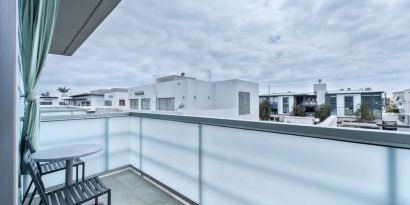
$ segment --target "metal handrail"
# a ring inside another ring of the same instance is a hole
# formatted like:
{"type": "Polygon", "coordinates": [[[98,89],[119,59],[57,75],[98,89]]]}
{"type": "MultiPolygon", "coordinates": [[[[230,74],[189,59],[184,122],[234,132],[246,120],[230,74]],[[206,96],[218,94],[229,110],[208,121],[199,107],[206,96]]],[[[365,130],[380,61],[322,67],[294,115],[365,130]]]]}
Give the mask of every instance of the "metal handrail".
{"type": "Polygon", "coordinates": [[[316,138],[363,144],[373,145],[386,147],[410,149],[410,133],[397,131],[373,130],[355,128],[329,127],[321,127],[312,125],[300,125],[274,122],[252,121],[216,118],[189,116],[164,114],[129,112],[122,113],[89,114],[80,115],[58,116],[43,116],[41,122],[56,121],[75,120],[104,118],[117,117],[128,117],[126,116],[164,120],[173,121],[222,127],[234,128],[248,130],[292,135],[295,136],[316,138]]]}

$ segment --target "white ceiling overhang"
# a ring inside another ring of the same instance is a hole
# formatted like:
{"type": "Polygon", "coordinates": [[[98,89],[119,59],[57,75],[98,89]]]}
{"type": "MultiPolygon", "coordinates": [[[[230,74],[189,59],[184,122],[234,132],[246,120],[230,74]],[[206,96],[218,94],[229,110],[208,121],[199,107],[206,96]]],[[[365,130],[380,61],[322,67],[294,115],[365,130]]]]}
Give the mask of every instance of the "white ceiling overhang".
{"type": "Polygon", "coordinates": [[[85,41],[119,3],[122,0],[61,0],[53,38],[51,44],[49,53],[52,54],[71,56],[85,41]]]}

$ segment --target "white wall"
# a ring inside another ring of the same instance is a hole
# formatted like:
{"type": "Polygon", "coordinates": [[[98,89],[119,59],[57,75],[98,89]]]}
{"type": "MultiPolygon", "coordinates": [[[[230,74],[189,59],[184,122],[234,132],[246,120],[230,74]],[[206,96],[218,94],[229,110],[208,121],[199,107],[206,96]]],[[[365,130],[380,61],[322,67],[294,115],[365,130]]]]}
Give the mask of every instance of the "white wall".
{"type": "Polygon", "coordinates": [[[88,101],[90,101],[91,106],[104,106],[104,96],[89,96],[87,97],[86,97],[88,101]]]}
{"type": "Polygon", "coordinates": [[[105,101],[111,101],[112,103],[112,107],[119,108],[129,109],[129,96],[128,92],[111,92],[109,93],[105,93],[104,96],[104,104],[105,106],[105,101]],[[120,106],[119,103],[120,100],[125,100],[125,106],[120,106]]]}
{"type": "Polygon", "coordinates": [[[139,99],[139,109],[137,110],[141,110],[141,99],[144,98],[150,98],[150,108],[151,110],[155,110],[156,108],[156,100],[155,89],[155,85],[144,85],[146,86],[141,86],[133,87],[128,89],[128,98],[131,99],[139,99]],[[137,91],[142,91],[145,93],[142,95],[135,95],[136,90],[137,91]]]}
{"type": "Polygon", "coordinates": [[[235,83],[230,81],[219,81],[213,83],[213,108],[216,109],[225,109],[230,108],[238,104],[238,95],[237,90],[235,87],[235,83]]]}
{"type": "Polygon", "coordinates": [[[157,88],[157,98],[175,98],[175,110],[183,103],[186,107],[188,95],[186,97],[187,84],[186,80],[181,79],[183,80],[178,80],[165,82],[159,83],[156,84],[157,88]]]}
{"type": "Polygon", "coordinates": [[[213,89],[212,82],[196,80],[192,79],[188,79],[187,82],[187,102],[186,106],[187,110],[208,109],[212,109],[213,107],[213,89]]]}
{"type": "Polygon", "coordinates": [[[331,127],[337,127],[337,115],[331,115],[322,122],[318,125],[320,126],[331,127]]]}
{"type": "Polygon", "coordinates": [[[404,100],[403,104],[404,112],[406,115],[410,115],[410,89],[406,89],[405,91],[404,89],[404,100]]]}
{"type": "Polygon", "coordinates": [[[284,121],[285,123],[298,124],[311,125],[315,125],[315,118],[311,117],[306,117],[290,116],[284,116],[284,121]]]}
{"type": "MultiPolygon", "coordinates": [[[[237,87],[236,98],[238,102],[238,92],[241,91],[250,92],[250,115],[242,116],[238,116],[238,118],[241,118],[251,120],[259,120],[259,85],[256,83],[246,81],[238,80],[234,80],[236,84],[237,87]]],[[[235,107],[238,110],[239,103],[236,103],[235,107]]]]}
{"type": "Polygon", "coordinates": [[[235,109],[238,111],[232,116],[236,119],[240,118],[242,119],[257,120],[259,119],[259,85],[256,83],[240,80],[231,80],[214,82],[213,88],[214,96],[213,109],[235,109]],[[240,91],[250,92],[250,115],[239,115],[239,101],[238,96],[240,91]]]}
{"type": "Polygon", "coordinates": [[[156,98],[175,98],[175,110],[185,113],[193,113],[192,110],[201,110],[195,113],[204,113],[208,112],[211,116],[218,117],[213,115],[217,112],[210,111],[215,109],[220,110],[229,110],[230,115],[226,116],[221,114],[221,117],[227,117],[257,120],[259,117],[259,112],[258,85],[259,84],[240,80],[233,80],[213,82],[196,80],[194,79],[180,79],[151,85],[139,86],[130,88],[128,94],[130,99],[139,99],[139,110],[141,110],[141,98],[151,98],[151,108],[152,110],[156,109],[156,98]],[[240,91],[250,92],[251,115],[238,116],[238,92],[240,91]],[[135,91],[144,91],[144,95],[135,95],[135,91]],[[182,103],[184,108],[178,108],[182,103]],[[236,110],[236,112],[231,112],[232,110],[236,110]]]}
{"type": "Polygon", "coordinates": [[[393,94],[393,98],[392,100],[394,104],[396,104],[401,114],[404,114],[405,112],[404,105],[403,100],[404,102],[404,94],[403,94],[395,93],[397,94],[393,94]]]}
{"type": "Polygon", "coordinates": [[[327,89],[327,85],[324,83],[320,83],[318,84],[314,84],[314,92],[316,92],[316,96],[317,96],[316,100],[318,105],[326,104],[325,103],[325,98],[327,89]]]}

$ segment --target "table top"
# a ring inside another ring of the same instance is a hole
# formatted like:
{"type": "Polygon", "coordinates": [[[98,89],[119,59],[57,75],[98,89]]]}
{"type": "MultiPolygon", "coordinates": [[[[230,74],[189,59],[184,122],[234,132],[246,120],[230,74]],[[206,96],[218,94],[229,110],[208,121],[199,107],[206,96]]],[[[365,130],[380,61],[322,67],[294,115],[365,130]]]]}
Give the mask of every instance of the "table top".
{"type": "Polygon", "coordinates": [[[40,150],[32,154],[31,156],[34,161],[41,162],[59,161],[66,160],[71,160],[94,154],[102,150],[102,146],[97,144],[75,144],[77,145],[72,145],[50,148],[51,149],[40,150]]]}

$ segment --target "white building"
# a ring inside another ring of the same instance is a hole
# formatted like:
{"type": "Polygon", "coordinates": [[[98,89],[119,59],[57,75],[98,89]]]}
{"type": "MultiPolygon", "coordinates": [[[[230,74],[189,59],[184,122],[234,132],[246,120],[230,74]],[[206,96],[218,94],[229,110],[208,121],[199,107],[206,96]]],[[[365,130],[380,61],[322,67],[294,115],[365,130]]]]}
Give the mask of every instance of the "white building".
{"type": "Polygon", "coordinates": [[[110,91],[111,90],[102,89],[98,90],[94,90],[89,92],[91,93],[85,93],[74,95],[69,96],[68,98],[64,98],[62,99],[63,103],[62,104],[66,106],[104,106],[104,95],[105,93],[110,91]]]}
{"type": "Polygon", "coordinates": [[[119,108],[129,109],[128,90],[129,89],[119,88],[113,88],[108,92],[104,94],[104,106],[107,106],[119,108]]]}
{"type": "Polygon", "coordinates": [[[104,94],[90,93],[82,93],[84,94],[79,94],[70,96],[70,98],[67,98],[63,99],[63,105],[70,106],[104,106],[104,94]]]}
{"type": "Polygon", "coordinates": [[[131,110],[145,110],[168,111],[175,111],[182,114],[187,115],[203,116],[238,119],[259,120],[258,84],[256,83],[240,80],[214,81],[216,82],[196,80],[195,78],[173,75],[163,77],[157,79],[155,84],[140,86],[129,88],[129,92],[130,106],[131,110]]]}
{"type": "Polygon", "coordinates": [[[58,106],[59,104],[59,99],[58,97],[48,96],[40,96],[39,101],[40,106],[58,106]]]}
{"type": "Polygon", "coordinates": [[[366,103],[372,110],[375,117],[381,120],[383,104],[382,97],[383,91],[376,91],[369,88],[354,90],[348,88],[335,91],[327,91],[327,84],[319,82],[318,84],[314,84],[313,92],[299,93],[294,93],[290,92],[284,93],[277,93],[260,95],[260,102],[265,101],[269,101],[271,108],[271,114],[280,116],[289,115],[292,113],[294,105],[302,107],[306,110],[306,115],[310,116],[314,115],[315,109],[320,105],[325,104],[331,107],[332,115],[336,115],[339,117],[355,117],[355,113],[362,103],[366,103]]]}
{"type": "Polygon", "coordinates": [[[396,104],[399,110],[400,115],[399,116],[399,120],[403,122],[406,125],[410,125],[410,89],[404,89],[406,90],[395,92],[393,94],[392,103],[396,104]]]}
{"type": "Polygon", "coordinates": [[[392,102],[397,105],[401,115],[402,114],[410,115],[410,89],[406,89],[402,91],[394,92],[393,95],[392,102]]]}
{"type": "Polygon", "coordinates": [[[69,106],[83,106],[100,107],[109,106],[122,108],[121,107],[127,108],[128,104],[128,90],[123,88],[113,88],[111,89],[102,89],[90,91],[90,93],[85,93],[74,95],[69,96],[71,97],[66,98],[62,98],[62,105],[69,106]]]}

